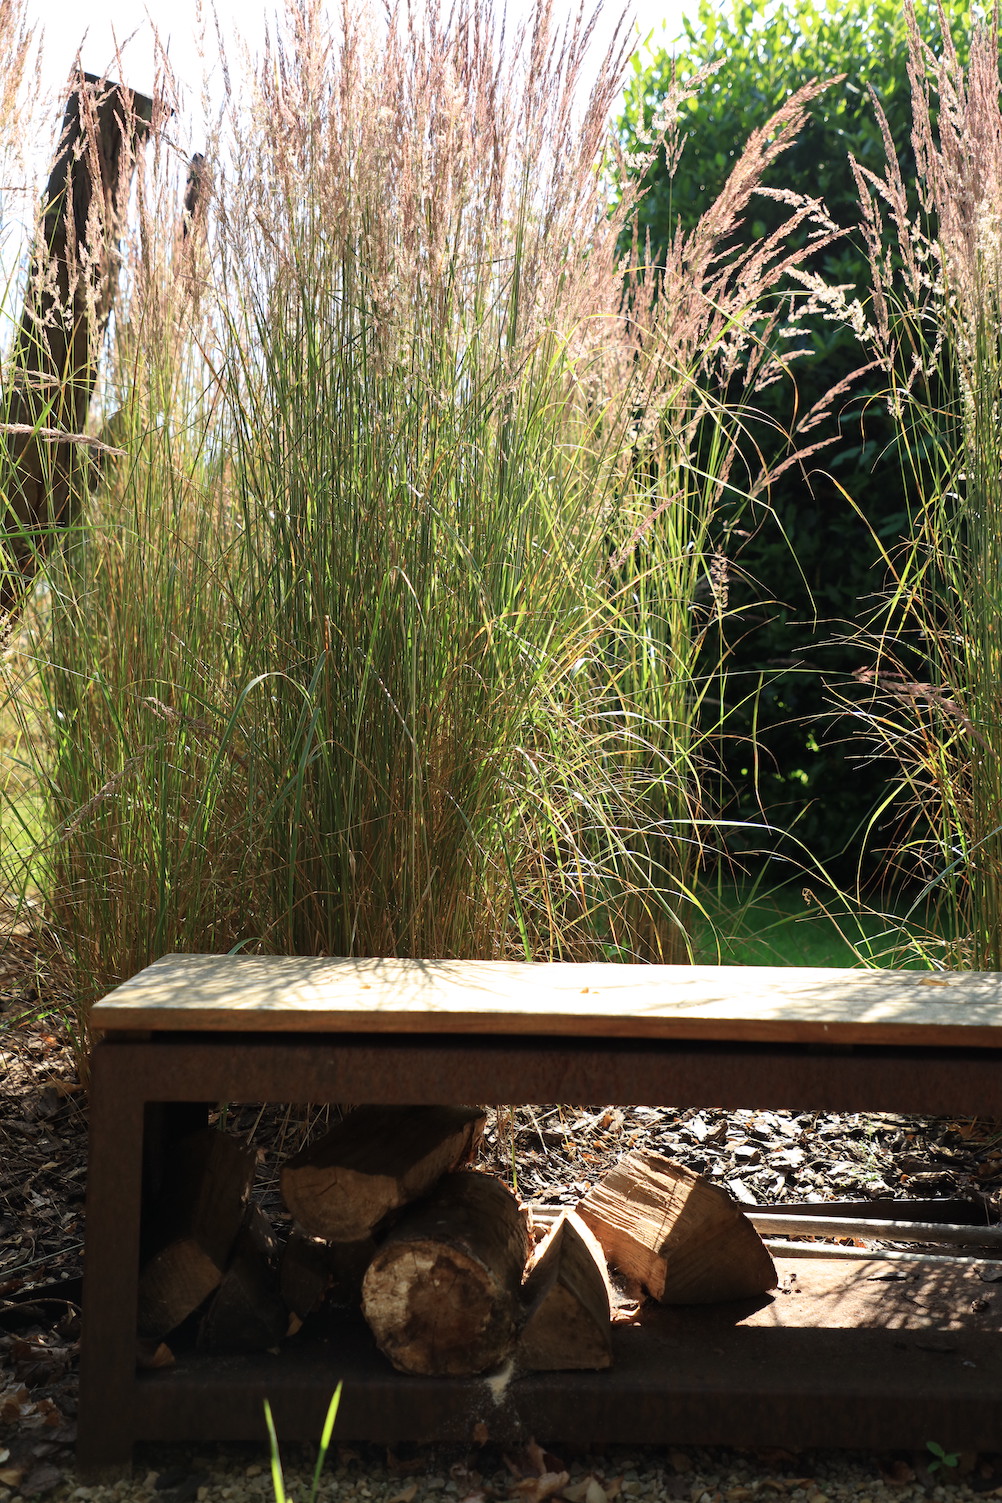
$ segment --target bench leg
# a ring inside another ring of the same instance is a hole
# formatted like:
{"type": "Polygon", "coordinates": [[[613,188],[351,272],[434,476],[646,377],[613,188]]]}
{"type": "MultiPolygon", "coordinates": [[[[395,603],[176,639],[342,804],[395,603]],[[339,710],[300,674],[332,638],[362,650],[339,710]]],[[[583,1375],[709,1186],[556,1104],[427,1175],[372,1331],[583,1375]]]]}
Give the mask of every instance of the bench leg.
{"type": "Polygon", "coordinates": [[[86,1208],[85,1261],[78,1420],[77,1468],[89,1478],[120,1476],[130,1471],[134,1431],[134,1392],[136,1380],[137,1300],[144,1117],[140,1083],[116,1069],[114,1043],[99,1043],[92,1055],[90,1101],[90,1151],[86,1208]]]}

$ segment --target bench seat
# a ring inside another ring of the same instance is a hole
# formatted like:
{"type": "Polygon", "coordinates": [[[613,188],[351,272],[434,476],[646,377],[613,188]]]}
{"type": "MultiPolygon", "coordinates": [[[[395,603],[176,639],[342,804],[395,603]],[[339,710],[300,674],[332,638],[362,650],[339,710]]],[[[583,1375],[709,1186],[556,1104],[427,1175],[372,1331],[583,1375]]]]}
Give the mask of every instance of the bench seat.
{"type": "Polygon", "coordinates": [[[107,995],[91,1012],[91,1027],[103,1031],[310,1032],[436,1035],[442,1033],[745,1042],[998,1047],[1002,1044],[1002,974],[980,972],[944,973],[816,968],[627,965],[612,963],[547,963],[190,955],[167,955],[107,995]]]}

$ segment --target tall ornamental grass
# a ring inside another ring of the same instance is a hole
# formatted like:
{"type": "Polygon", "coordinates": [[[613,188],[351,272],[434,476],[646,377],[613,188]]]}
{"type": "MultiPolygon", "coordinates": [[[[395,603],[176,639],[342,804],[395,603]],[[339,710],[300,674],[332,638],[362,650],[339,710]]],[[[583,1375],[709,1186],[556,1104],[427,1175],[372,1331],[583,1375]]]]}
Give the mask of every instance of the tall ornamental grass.
{"type": "Polygon", "coordinates": [[[990,24],[975,27],[965,69],[944,20],[942,56],[938,59],[922,41],[909,3],[910,65],[919,212],[913,213],[883,115],[888,167],[882,177],[856,163],[873,278],[873,340],[888,377],[888,398],[900,428],[902,453],[923,499],[905,551],[888,559],[893,586],[883,609],[873,668],[863,673],[875,685],[868,725],[879,746],[897,759],[902,787],[913,797],[914,821],[901,835],[897,863],[934,897],[939,942],[921,942],[935,964],[1002,969],[1002,402],[1002,135],[997,10],[990,24]]]}
{"type": "Polygon", "coordinates": [[[25,647],[45,706],[45,731],[29,739],[46,818],[46,905],[75,958],[81,1002],[168,950],[679,961],[688,955],[685,919],[695,861],[711,819],[702,802],[708,648],[726,605],[727,563],[720,544],[756,483],[737,463],[739,434],[758,382],[779,375],[769,291],[795,258],[786,236],[829,234],[814,205],[792,204],[786,230],[747,253],[727,248],[765,167],[792,140],[814,91],[803,91],[748,145],[719,201],[658,272],[620,254],[634,203],[626,196],[611,213],[608,120],[624,58],[614,47],[584,89],[589,25],[579,14],[564,25],[546,0],[516,34],[471,2],[420,23],[405,5],[326,29],[319,4],[291,5],[239,105],[231,100],[195,212],[177,226],[178,174],[163,138],[147,154],[139,196],[140,230],[104,398],[127,459],[107,470],[83,529],[52,567],[25,647]]]}

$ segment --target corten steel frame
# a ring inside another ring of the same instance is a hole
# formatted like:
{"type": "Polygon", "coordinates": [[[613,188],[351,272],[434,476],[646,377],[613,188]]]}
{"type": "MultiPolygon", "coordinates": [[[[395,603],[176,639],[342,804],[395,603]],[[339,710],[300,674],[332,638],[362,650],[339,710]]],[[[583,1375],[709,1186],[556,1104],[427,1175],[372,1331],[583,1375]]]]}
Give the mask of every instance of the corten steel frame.
{"type": "Polygon", "coordinates": [[[1002,1432],[1002,1353],[998,1335],[963,1331],[945,1356],[914,1330],[819,1330],[742,1327],[726,1320],[707,1329],[616,1327],[613,1369],[602,1373],[542,1373],[517,1378],[499,1397],[482,1379],[408,1377],[392,1371],[359,1323],[331,1342],[293,1339],[279,1355],[181,1360],[172,1368],[136,1373],[136,1308],[143,1167],[172,1132],[189,1129],[210,1102],[533,1103],[630,1104],[980,1115],[1002,1120],[1002,1050],[702,1043],[442,1034],[208,1034],[201,1032],[109,1037],[94,1048],[78,1462],[91,1475],[123,1469],[137,1440],[265,1440],[262,1399],[269,1398],[282,1437],[316,1441],[331,1390],[345,1380],[337,1432],[343,1440],[470,1442],[476,1426],[496,1440],[528,1433],[547,1441],[875,1447],[922,1446],[930,1437],[955,1449],[996,1449],[1002,1432]]]}

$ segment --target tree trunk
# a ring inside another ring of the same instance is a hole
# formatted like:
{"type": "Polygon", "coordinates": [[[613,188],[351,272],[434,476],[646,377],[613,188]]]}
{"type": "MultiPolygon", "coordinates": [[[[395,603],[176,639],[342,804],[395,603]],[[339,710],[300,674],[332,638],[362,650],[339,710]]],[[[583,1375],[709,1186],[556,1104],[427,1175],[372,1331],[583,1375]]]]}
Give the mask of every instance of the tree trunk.
{"type": "Polygon", "coordinates": [[[39,242],[33,255],[26,298],[13,346],[0,435],[0,452],[6,508],[3,524],[5,544],[0,590],[0,615],[8,615],[18,606],[53,538],[73,524],[88,485],[93,444],[82,435],[97,374],[97,359],[112,307],[118,268],[116,243],[128,202],[137,149],[149,132],[153,101],[128,89],[83,73],[66,106],[61,138],[44,199],[39,242]]]}

